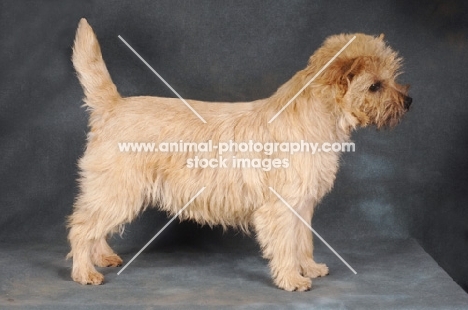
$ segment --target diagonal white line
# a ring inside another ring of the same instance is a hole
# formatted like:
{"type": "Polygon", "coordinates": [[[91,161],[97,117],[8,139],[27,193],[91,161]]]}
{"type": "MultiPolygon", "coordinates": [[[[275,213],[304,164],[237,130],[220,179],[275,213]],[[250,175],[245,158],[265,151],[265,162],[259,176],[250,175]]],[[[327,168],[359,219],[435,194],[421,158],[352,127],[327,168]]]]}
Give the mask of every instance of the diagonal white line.
{"type": "Polygon", "coordinates": [[[173,216],[169,222],[148,242],[143,247],[138,253],[134,255],[134,257],[116,274],[119,275],[144,251],[161,233],[179,216],[196,198],[197,197],[204,191],[206,187],[203,187],[198,193],[193,196],[181,210],[177,212],[177,214],[173,216]]]}
{"type": "Polygon", "coordinates": [[[273,122],[279,115],[280,114],[293,102],[302,91],[306,88],[324,71],[351,43],[356,37],[357,36],[353,36],[343,47],[341,50],[337,52],[335,56],[328,61],[322,68],[322,69],[317,72],[298,92],[286,103],[286,105],[281,108],[268,122],[269,123],[273,122]]]}
{"type": "Polygon", "coordinates": [[[310,224],[305,221],[288,203],[271,187],[269,187],[270,191],[272,191],[289,209],[307,226],[324,244],[342,261],[354,274],[358,274],[357,273],[340,255],[322,238],[310,225],[310,224]]]}
{"type": "Polygon", "coordinates": [[[193,107],[188,104],[185,99],[184,99],[172,88],[170,84],[166,82],[164,78],[153,69],[130,45],[119,35],[118,34],[118,38],[136,55],[153,73],[171,90],[188,108],[204,123],[208,123],[203,119],[203,117],[196,112],[197,111],[193,109],[193,107]]]}

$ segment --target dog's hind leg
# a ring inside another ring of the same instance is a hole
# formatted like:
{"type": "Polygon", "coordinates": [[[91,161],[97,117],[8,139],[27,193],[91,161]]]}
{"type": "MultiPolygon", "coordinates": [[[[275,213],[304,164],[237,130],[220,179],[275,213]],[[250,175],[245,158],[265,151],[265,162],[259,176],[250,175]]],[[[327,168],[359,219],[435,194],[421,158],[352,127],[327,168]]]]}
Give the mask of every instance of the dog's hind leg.
{"type": "Polygon", "coordinates": [[[130,222],[142,208],[143,202],[143,196],[135,184],[127,179],[123,180],[110,176],[98,175],[83,177],[81,181],[82,191],[77,200],[74,207],[74,212],[69,219],[70,232],[68,237],[71,247],[71,251],[68,256],[73,258],[72,279],[82,284],[92,284],[97,285],[103,283],[104,277],[94,268],[94,264],[100,266],[118,266],[123,262],[110,248],[105,239],[108,235],[117,231],[120,225],[130,222]]]}
{"type": "Polygon", "coordinates": [[[79,223],[79,218],[85,219],[81,212],[75,212],[70,218],[70,231],[68,237],[71,246],[71,250],[67,257],[73,257],[72,278],[73,280],[81,284],[90,284],[97,285],[102,284],[104,280],[104,276],[95,269],[92,262],[91,255],[94,244],[96,240],[88,235],[87,232],[90,227],[83,222],[79,223]]]}
{"type": "Polygon", "coordinates": [[[121,266],[123,262],[121,258],[116,254],[114,252],[108,244],[105,237],[99,240],[95,241],[93,250],[92,251],[92,261],[96,266],[103,267],[117,267],[121,266]]]}
{"type": "Polygon", "coordinates": [[[288,291],[305,291],[310,289],[312,283],[310,278],[301,275],[301,267],[298,260],[297,253],[297,229],[302,224],[293,212],[286,207],[281,201],[268,203],[256,210],[253,215],[253,224],[256,231],[257,238],[262,248],[264,257],[270,260],[270,267],[274,283],[279,287],[288,291]]]}

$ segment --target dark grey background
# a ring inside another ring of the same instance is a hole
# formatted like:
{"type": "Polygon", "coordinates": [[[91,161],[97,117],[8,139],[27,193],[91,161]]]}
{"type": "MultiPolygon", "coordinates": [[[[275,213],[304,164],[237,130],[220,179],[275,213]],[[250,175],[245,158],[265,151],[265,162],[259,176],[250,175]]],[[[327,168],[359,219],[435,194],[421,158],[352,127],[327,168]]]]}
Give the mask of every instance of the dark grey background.
{"type": "MultiPolygon", "coordinates": [[[[468,211],[467,207],[468,95],[468,4],[462,1],[366,1],[352,2],[330,1],[241,1],[231,2],[209,1],[74,1],[3,1],[0,5],[0,207],[0,241],[5,244],[49,243],[66,244],[65,217],[71,213],[73,200],[76,193],[77,159],[83,152],[87,128],[87,113],[81,106],[82,91],[75,76],[70,59],[74,33],[80,17],[86,17],[98,35],[106,63],[117,87],[124,96],[139,95],[174,96],[116,37],[121,34],[184,98],[223,101],[252,100],[268,96],[305,65],[309,57],[329,35],[346,32],[384,33],[386,40],[406,59],[401,82],[411,83],[412,109],[399,126],[389,131],[378,131],[373,128],[359,129],[353,136],[357,152],[344,154],[334,190],[322,203],[314,219],[315,228],[328,240],[358,244],[373,238],[400,239],[414,238],[460,286],[468,291],[468,211]]],[[[172,226],[152,247],[157,248],[177,244],[186,244],[213,247],[253,247],[252,240],[230,232],[223,237],[220,229],[201,228],[189,222],[172,226]]],[[[167,220],[166,215],[150,210],[129,226],[123,240],[117,238],[112,242],[128,250],[141,247],[167,220]]]]}

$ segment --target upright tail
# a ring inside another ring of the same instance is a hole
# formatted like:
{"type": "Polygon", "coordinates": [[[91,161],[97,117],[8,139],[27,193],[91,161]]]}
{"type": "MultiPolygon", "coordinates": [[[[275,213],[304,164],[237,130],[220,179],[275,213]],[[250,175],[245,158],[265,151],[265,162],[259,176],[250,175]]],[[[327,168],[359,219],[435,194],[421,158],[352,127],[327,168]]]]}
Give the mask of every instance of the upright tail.
{"type": "Polygon", "coordinates": [[[110,76],[103,59],[98,41],[95,34],[86,19],[82,18],[79,23],[74,43],[72,60],[80,82],[84,90],[86,105],[95,110],[106,109],[113,105],[117,100],[121,98],[110,76]]]}

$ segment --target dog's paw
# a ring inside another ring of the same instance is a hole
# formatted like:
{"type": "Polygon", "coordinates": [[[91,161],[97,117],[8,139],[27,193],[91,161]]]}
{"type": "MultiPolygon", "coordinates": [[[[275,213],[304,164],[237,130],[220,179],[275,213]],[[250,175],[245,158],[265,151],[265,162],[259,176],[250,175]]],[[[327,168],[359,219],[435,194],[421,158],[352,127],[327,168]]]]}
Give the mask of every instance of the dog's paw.
{"type": "Polygon", "coordinates": [[[94,285],[99,285],[103,284],[104,280],[104,276],[100,273],[96,271],[92,271],[84,275],[72,275],[73,280],[83,285],[89,285],[87,284],[94,285]]]}
{"type": "Polygon", "coordinates": [[[123,261],[118,255],[114,254],[113,255],[109,255],[105,256],[106,255],[101,255],[99,258],[94,260],[95,265],[101,267],[118,267],[122,265],[123,261]]]}
{"type": "Polygon", "coordinates": [[[275,279],[275,283],[278,287],[287,291],[306,291],[310,290],[312,285],[312,281],[310,278],[304,277],[299,274],[298,274],[291,276],[292,275],[280,277],[282,276],[280,276],[275,279]]]}
{"type": "Polygon", "coordinates": [[[318,264],[312,261],[303,266],[302,269],[303,270],[302,274],[306,277],[314,278],[321,277],[325,276],[329,274],[329,268],[324,264],[318,264]]]}

